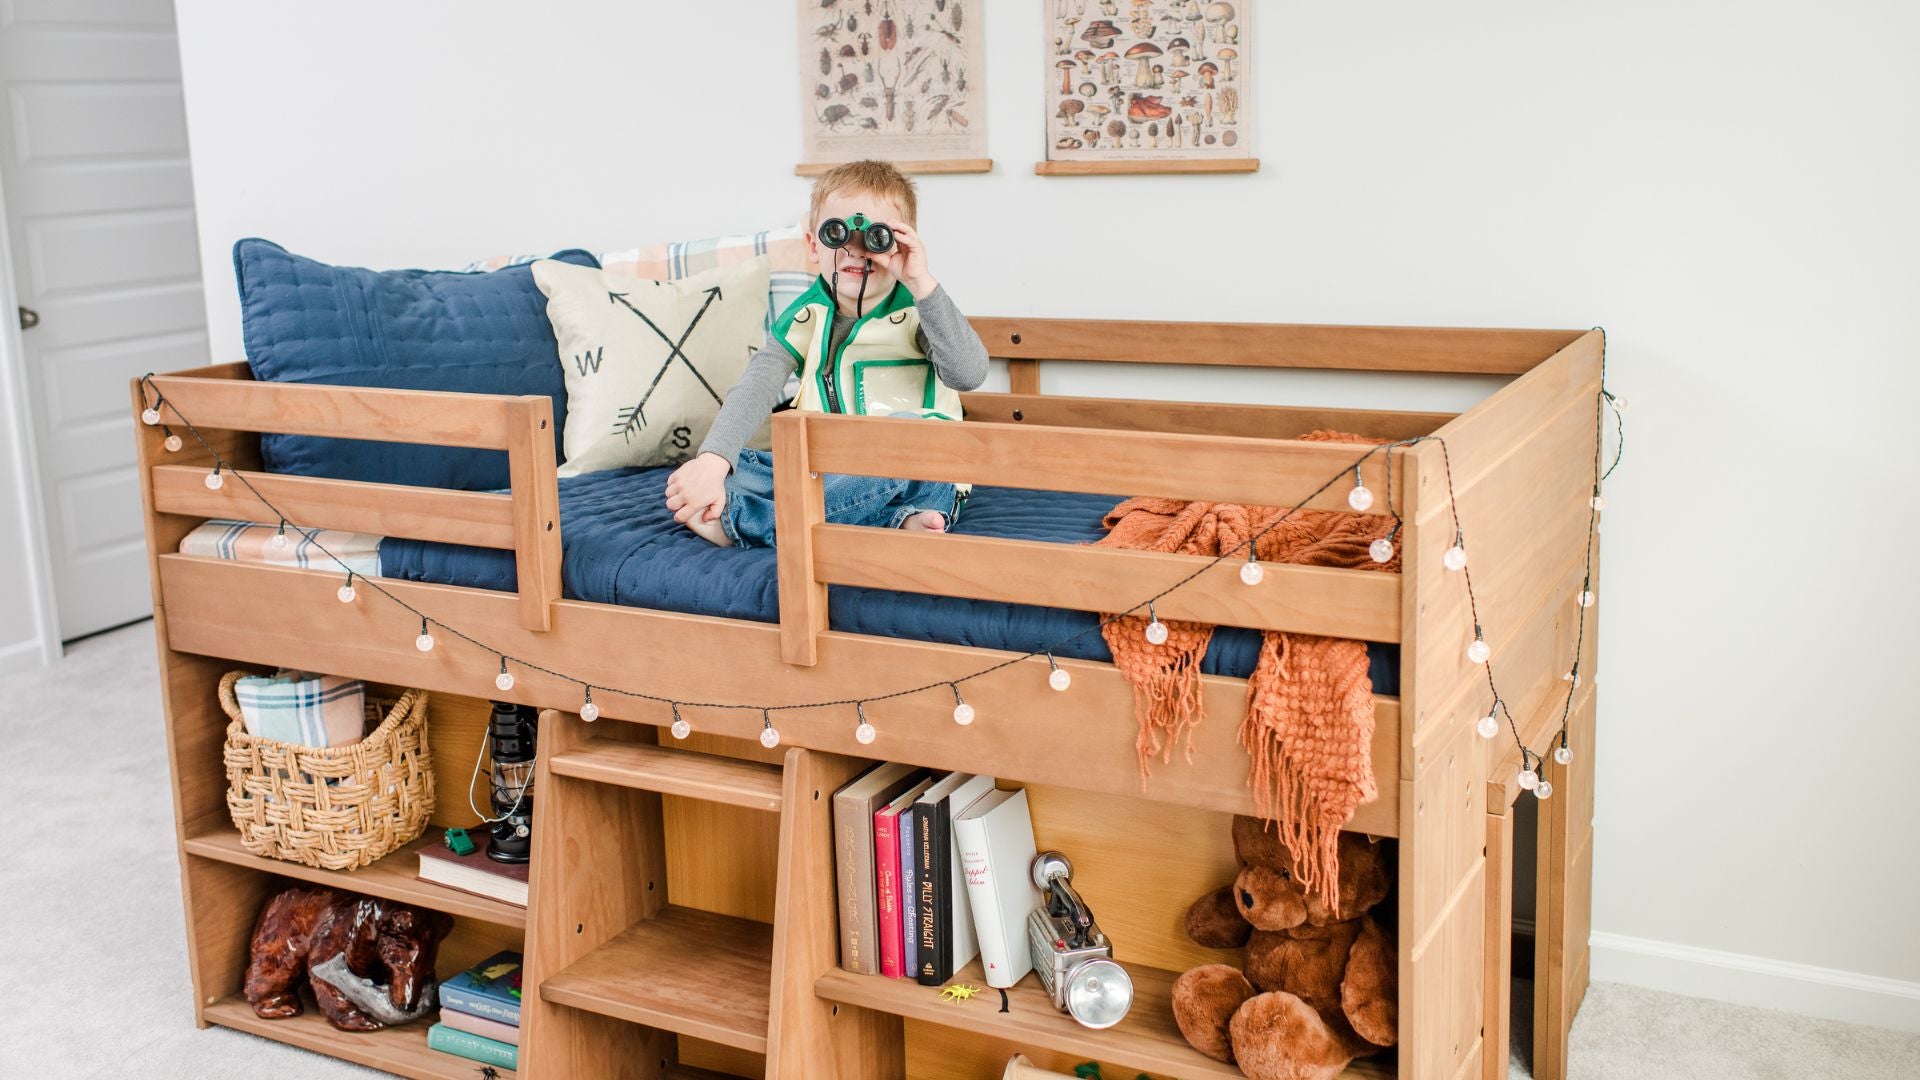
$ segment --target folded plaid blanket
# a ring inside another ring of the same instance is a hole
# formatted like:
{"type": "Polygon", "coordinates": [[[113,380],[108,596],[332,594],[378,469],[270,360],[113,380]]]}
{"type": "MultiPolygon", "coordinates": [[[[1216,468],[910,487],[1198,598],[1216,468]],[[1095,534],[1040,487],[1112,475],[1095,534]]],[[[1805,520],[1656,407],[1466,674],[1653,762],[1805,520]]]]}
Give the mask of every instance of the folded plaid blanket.
{"type": "Polygon", "coordinates": [[[241,709],[244,724],[249,734],[291,744],[315,747],[344,746],[361,740],[367,724],[363,683],[358,680],[283,670],[270,677],[245,677],[235,683],[234,696],[241,709]]]}
{"type": "Polygon", "coordinates": [[[272,524],[210,519],[183,537],[177,550],[183,554],[209,556],[225,559],[334,571],[348,570],[365,577],[379,576],[379,536],[336,530],[287,528],[285,546],[276,548],[272,542],[279,526],[272,524]],[[339,557],[339,562],[322,551],[321,547],[339,557]]]}

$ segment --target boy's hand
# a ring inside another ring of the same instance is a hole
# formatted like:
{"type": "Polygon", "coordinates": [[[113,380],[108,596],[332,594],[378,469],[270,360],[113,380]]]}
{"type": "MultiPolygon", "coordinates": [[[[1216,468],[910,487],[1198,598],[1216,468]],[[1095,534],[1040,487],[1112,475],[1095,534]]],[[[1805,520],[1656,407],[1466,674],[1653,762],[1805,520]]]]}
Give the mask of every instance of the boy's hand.
{"type": "Polygon", "coordinates": [[[670,476],[665,489],[667,509],[674,511],[675,521],[684,525],[691,521],[711,522],[717,520],[724,509],[726,497],[725,480],[731,469],[730,464],[720,455],[709,452],[700,454],[680,467],[670,476]]]}
{"type": "Polygon", "coordinates": [[[905,285],[916,300],[923,300],[937,288],[939,283],[930,274],[923,241],[914,229],[903,223],[888,222],[895,236],[895,246],[885,253],[871,256],[875,263],[905,285]]]}

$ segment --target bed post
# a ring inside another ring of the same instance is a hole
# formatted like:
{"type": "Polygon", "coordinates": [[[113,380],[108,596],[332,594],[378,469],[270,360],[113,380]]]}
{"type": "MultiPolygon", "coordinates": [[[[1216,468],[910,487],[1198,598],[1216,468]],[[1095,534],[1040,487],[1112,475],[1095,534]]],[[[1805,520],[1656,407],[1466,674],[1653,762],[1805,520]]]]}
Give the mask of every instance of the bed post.
{"type": "Polygon", "coordinates": [[[515,546],[521,625],[528,630],[548,632],[552,626],[553,603],[561,598],[561,544],[551,398],[530,396],[509,400],[506,406],[509,471],[514,513],[515,546]]]}
{"type": "Polygon", "coordinates": [[[828,627],[827,585],[818,580],[814,568],[814,527],[825,523],[823,482],[810,467],[806,415],[795,409],[776,415],[772,423],[775,483],[778,583],[782,659],[789,664],[813,666],[818,660],[817,636],[828,627]]]}

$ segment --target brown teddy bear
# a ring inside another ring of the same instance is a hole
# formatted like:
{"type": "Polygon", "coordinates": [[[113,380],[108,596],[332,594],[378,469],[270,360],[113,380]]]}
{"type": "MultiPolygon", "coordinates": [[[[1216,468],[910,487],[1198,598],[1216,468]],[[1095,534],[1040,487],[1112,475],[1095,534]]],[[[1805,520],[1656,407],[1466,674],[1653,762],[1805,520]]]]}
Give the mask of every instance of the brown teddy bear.
{"type": "Polygon", "coordinates": [[[1351,833],[1340,834],[1338,910],[1294,881],[1293,858],[1268,822],[1236,816],[1232,837],[1242,869],[1235,882],[1197,899],[1186,914],[1186,932],[1198,945],[1222,949],[1246,947],[1244,971],[1226,964],[1208,964],[1186,971],[1173,985],[1172,1006],[1178,1026],[1191,1045],[1214,1059],[1235,1064],[1252,1080],[1332,1080],[1354,1059],[1396,1044],[1397,1035],[1397,949],[1391,933],[1368,914],[1391,889],[1391,846],[1351,833]]]}

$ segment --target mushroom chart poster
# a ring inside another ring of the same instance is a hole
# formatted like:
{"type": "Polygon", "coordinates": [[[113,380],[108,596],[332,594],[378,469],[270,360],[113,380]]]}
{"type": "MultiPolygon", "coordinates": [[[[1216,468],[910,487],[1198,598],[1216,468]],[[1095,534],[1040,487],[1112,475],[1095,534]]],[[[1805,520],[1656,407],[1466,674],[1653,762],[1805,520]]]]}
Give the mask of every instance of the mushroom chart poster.
{"type": "Polygon", "coordinates": [[[1251,0],[1047,0],[1047,160],[1063,162],[1131,162],[1150,172],[1154,161],[1252,160],[1249,76],[1251,0]]]}
{"type": "Polygon", "coordinates": [[[986,159],[982,0],[797,0],[800,35],[805,163],[816,164],[878,158],[916,164],[975,161],[986,159]]]}

